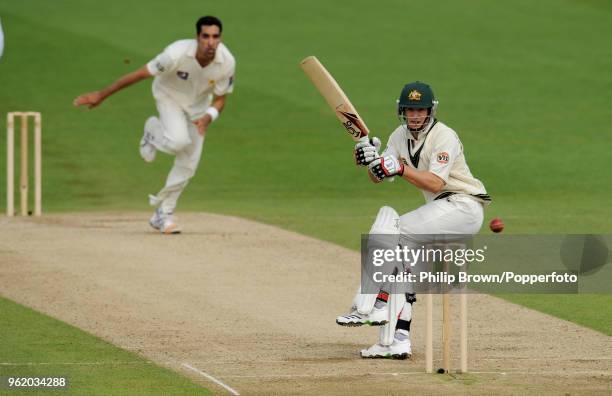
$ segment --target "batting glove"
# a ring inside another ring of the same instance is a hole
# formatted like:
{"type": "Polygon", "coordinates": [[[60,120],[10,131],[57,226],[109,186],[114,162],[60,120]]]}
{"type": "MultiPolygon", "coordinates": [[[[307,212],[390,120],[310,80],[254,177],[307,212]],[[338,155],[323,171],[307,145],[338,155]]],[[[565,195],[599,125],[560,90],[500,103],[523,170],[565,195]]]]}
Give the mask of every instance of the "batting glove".
{"type": "Polygon", "coordinates": [[[386,155],[377,159],[376,159],[368,165],[370,171],[377,179],[381,181],[386,178],[390,178],[399,175],[403,175],[404,169],[404,164],[394,156],[390,155],[386,155]]]}
{"type": "Polygon", "coordinates": [[[354,153],[355,161],[358,166],[366,166],[376,159],[380,157],[378,151],[381,145],[380,139],[376,137],[370,139],[366,136],[361,138],[359,142],[355,146],[354,153]]]}

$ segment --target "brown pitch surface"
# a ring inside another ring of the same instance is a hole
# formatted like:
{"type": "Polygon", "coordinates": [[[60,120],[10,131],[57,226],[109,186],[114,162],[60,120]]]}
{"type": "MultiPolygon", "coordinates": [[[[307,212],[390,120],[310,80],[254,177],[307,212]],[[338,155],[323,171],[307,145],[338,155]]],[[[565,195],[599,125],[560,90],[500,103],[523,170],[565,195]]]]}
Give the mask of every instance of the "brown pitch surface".
{"type": "MultiPolygon", "coordinates": [[[[424,374],[424,301],[415,303],[412,329],[413,357],[405,361],[361,360],[357,351],[377,341],[377,328],[343,328],[335,325],[335,316],[346,312],[358,283],[359,253],[308,237],[244,219],[203,213],[193,213],[180,216],[185,233],[166,237],[150,230],[146,213],[99,213],[91,214],[48,215],[41,218],[0,218],[0,295],[57,318],[190,377],[221,395],[227,392],[200,375],[183,367],[184,362],[217,378],[244,395],[295,394],[543,394],[610,394],[612,390],[612,337],[485,295],[469,295],[469,375],[424,374]]],[[[435,365],[440,365],[440,308],[435,298],[435,365]]],[[[454,341],[453,362],[458,367],[458,337],[454,341]]],[[[452,301],[455,315],[458,301],[452,301]]],[[[453,327],[458,336],[458,320],[453,327]]]]}

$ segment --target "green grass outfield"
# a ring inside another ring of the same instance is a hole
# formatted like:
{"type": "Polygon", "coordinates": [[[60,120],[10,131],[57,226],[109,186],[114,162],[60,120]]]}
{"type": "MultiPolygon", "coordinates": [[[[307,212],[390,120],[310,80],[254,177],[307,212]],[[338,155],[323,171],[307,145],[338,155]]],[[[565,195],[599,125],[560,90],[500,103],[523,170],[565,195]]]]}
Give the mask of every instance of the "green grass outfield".
{"type": "MultiPolygon", "coordinates": [[[[236,88],[221,118],[209,130],[201,168],[182,197],[178,211],[209,211],[242,216],[277,225],[356,249],[362,232],[367,232],[378,208],[386,203],[404,213],[424,202],[420,192],[403,182],[372,185],[363,170],[353,167],[351,142],[297,65],[306,56],[316,54],[335,75],[374,133],[385,140],[397,124],[394,101],[404,83],[417,78],[431,83],[440,101],[439,118],[460,133],[472,172],[484,182],[494,199],[486,218],[503,217],[508,233],[611,233],[612,176],[608,170],[612,140],[609,106],[612,101],[612,55],[612,4],[604,1],[453,1],[423,2],[394,0],[375,5],[370,1],[227,1],[211,3],[189,0],[174,4],[147,1],[27,0],[0,3],[6,41],[4,57],[0,61],[0,112],[34,109],[43,112],[44,142],[44,211],[148,210],[146,195],[160,189],[171,162],[162,156],[152,164],[144,164],[136,151],[145,118],[155,112],[148,82],[127,89],[91,112],[70,107],[77,94],[103,87],[122,74],[139,67],[176,39],[192,37],[196,18],[205,13],[220,15],[225,25],[224,40],[237,58],[236,88]]],[[[610,334],[611,296],[510,296],[512,300],[610,334]]],[[[0,152],[0,173],[4,174],[4,148],[0,152]]],[[[4,204],[5,184],[0,182],[0,202],[4,204]]]]}
{"type": "MultiPolygon", "coordinates": [[[[211,395],[209,391],[174,372],[160,367],[134,354],[115,347],[100,339],[64,323],[4,299],[0,297],[0,311],[2,315],[0,322],[0,333],[2,337],[0,344],[0,376],[35,377],[68,377],[69,384],[67,389],[27,391],[26,394],[97,395],[125,395],[128,389],[130,395],[211,395]]],[[[0,395],[7,391],[11,394],[22,394],[14,390],[0,387],[0,395]]]]}

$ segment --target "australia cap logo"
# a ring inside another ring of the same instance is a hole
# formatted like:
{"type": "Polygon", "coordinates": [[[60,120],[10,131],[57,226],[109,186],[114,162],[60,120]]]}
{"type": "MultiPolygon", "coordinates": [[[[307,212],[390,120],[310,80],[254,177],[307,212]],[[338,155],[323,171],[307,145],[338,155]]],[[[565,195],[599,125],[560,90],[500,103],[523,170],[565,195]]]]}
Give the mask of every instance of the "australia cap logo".
{"type": "Polygon", "coordinates": [[[412,101],[419,101],[421,98],[422,94],[417,90],[411,90],[408,95],[408,99],[412,101]]]}
{"type": "Polygon", "coordinates": [[[177,70],[177,75],[180,79],[187,80],[189,75],[189,73],[188,72],[178,71],[177,70]]]}

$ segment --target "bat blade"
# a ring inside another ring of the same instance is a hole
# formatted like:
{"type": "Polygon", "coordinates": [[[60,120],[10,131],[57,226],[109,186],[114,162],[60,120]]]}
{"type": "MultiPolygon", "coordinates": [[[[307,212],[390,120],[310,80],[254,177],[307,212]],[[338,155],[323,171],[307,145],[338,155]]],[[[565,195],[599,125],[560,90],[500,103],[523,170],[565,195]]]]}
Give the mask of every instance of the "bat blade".
{"type": "Polygon", "coordinates": [[[325,98],[328,104],[353,140],[357,141],[361,138],[368,135],[369,131],[366,125],[342,89],[333,77],[315,56],[309,56],[301,61],[300,65],[304,72],[309,78],[322,96],[325,98]]]}

